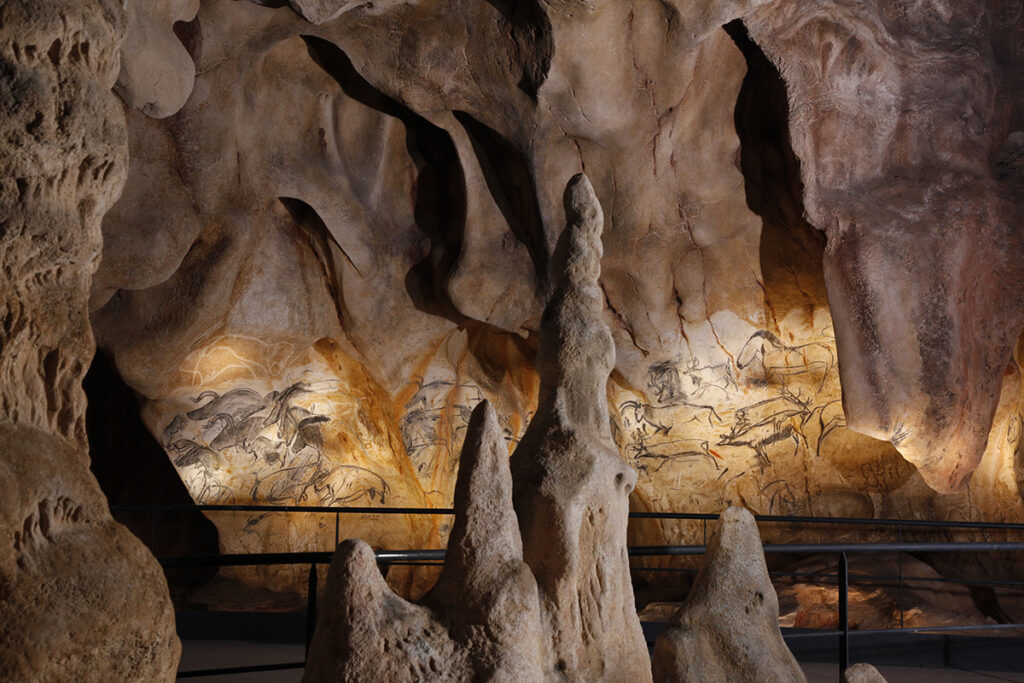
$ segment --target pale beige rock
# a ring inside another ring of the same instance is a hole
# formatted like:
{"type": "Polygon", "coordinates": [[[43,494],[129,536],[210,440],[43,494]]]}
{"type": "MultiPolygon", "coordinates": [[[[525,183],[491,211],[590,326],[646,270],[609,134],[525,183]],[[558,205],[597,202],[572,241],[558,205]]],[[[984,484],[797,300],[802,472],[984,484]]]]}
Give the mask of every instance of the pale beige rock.
{"type": "Polygon", "coordinates": [[[85,399],[80,383],[94,351],[87,310],[90,282],[101,248],[100,220],[120,192],[125,177],[127,141],[123,112],[111,90],[119,64],[118,46],[124,31],[123,9],[119,2],[98,0],[34,0],[0,5],[0,139],[0,320],[0,680],[49,681],[173,680],[180,651],[167,586],[159,565],[136,538],[111,519],[104,496],[89,471],[84,424],[85,399]]]}
{"type": "Polygon", "coordinates": [[[886,680],[873,665],[865,663],[860,663],[850,666],[843,674],[842,679],[842,683],[886,683],[886,680]]]}
{"type": "Polygon", "coordinates": [[[662,682],[678,681],[709,682],[748,681],[771,682],[806,681],[802,671],[783,641],[778,623],[779,611],[777,598],[769,577],[755,520],[749,512],[740,508],[730,508],[723,512],[712,530],[704,565],[697,577],[686,602],[672,624],[657,638],[653,658],[654,680],[662,682]]]}
{"type": "Polygon", "coordinates": [[[418,606],[393,594],[380,574],[370,547],[360,540],[344,541],[331,564],[321,612],[302,681],[392,681],[541,680],[541,623],[536,584],[522,558],[522,545],[512,506],[512,484],[502,432],[490,403],[482,402],[473,413],[463,451],[456,490],[456,519],[440,581],[418,606]]]}
{"type": "Polygon", "coordinates": [[[603,300],[599,284],[603,215],[588,178],[581,173],[570,180],[564,199],[567,224],[554,254],[555,290],[542,318],[537,363],[541,381],[538,411],[512,456],[515,507],[524,541],[524,558],[537,578],[547,642],[543,664],[546,678],[577,680],[649,680],[647,646],[636,613],[625,545],[630,496],[637,474],[619,457],[611,437],[606,398],[607,378],[614,366],[615,351],[610,332],[602,320],[603,300]]]}
{"type": "Polygon", "coordinates": [[[195,75],[195,68],[191,57],[173,30],[175,22],[188,22],[194,18],[199,8],[199,0],[125,0],[129,28],[122,44],[121,70],[114,89],[129,106],[139,109],[152,118],[163,118],[178,112],[192,92],[195,75]]]}
{"type": "Polygon", "coordinates": [[[557,284],[541,322],[539,361],[543,378],[538,411],[512,457],[510,475],[502,433],[492,408],[486,401],[475,409],[465,441],[455,493],[456,517],[441,578],[419,607],[401,600],[386,588],[366,543],[348,540],[333,559],[325,600],[329,606],[320,616],[305,680],[496,680],[603,681],[650,680],[649,657],[634,605],[626,546],[627,501],[636,476],[614,452],[603,389],[614,362],[614,349],[607,326],[601,320],[600,268],[602,215],[588,178],[580,173],[571,179],[565,192],[566,226],[553,259],[557,284]]]}

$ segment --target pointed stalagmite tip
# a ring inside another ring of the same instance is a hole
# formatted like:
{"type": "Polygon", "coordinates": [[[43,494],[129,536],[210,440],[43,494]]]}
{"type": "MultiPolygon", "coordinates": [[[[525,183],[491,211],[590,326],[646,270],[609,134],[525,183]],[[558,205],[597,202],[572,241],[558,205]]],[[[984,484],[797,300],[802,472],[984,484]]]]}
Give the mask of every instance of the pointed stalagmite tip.
{"type": "Polygon", "coordinates": [[[568,183],[563,198],[563,202],[567,220],[570,225],[584,225],[596,229],[598,236],[603,226],[603,213],[592,185],[586,174],[581,172],[573,176],[568,183]]]}

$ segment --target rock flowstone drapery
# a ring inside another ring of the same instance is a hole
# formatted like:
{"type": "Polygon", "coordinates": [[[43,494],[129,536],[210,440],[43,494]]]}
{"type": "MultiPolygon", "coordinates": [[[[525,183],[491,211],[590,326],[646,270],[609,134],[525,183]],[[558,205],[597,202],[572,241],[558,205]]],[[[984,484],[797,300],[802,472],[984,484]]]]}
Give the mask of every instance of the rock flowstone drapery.
{"type": "Polygon", "coordinates": [[[778,601],[768,573],[755,520],[749,512],[740,508],[728,508],[720,517],[711,534],[705,563],[691,589],[690,596],[671,624],[657,639],[653,657],[654,680],[659,683],[687,682],[724,683],[735,681],[756,681],[768,683],[801,683],[806,680],[795,658],[785,645],[778,624],[779,612],[778,601]]]}
{"type": "Polygon", "coordinates": [[[1021,167],[1005,163],[1016,146],[1012,138],[1024,123],[1019,90],[1019,70],[1007,56],[1021,53],[1021,3],[933,0],[925,2],[781,0],[747,18],[752,37],[778,67],[789,94],[789,129],[801,170],[807,217],[828,236],[823,269],[836,332],[845,414],[853,430],[892,442],[935,490],[949,492],[960,490],[978,467],[993,435],[996,445],[1001,435],[992,427],[1007,377],[1019,372],[1011,356],[1024,327],[1024,232],[1019,227],[1024,210],[1021,167]]]}
{"type": "Polygon", "coordinates": [[[456,516],[442,575],[436,587],[416,606],[393,594],[377,570],[370,547],[361,541],[346,541],[338,550],[328,577],[326,608],[320,615],[304,681],[511,680],[650,681],[649,657],[634,605],[626,547],[627,500],[636,476],[614,450],[604,398],[604,386],[615,359],[609,331],[601,320],[600,269],[602,214],[589,182],[581,173],[571,180],[565,192],[566,226],[555,253],[556,287],[542,319],[539,357],[544,377],[538,411],[509,464],[503,434],[492,407],[485,401],[474,410],[463,447],[455,493],[456,516]]]}
{"type": "Polygon", "coordinates": [[[173,681],[180,649],[166,582],[157,562],[134,536],[112,520],[104,497],[88,468],[82,378],[95,350],[86,309],[90,283],[101,248],[100,219],[119,194],[125,178],[127,142],[123,110],[110,90],[118,73],[120,43],[124,28],[123,6],[115,0],[25,0],[0,4],[0,295],[0,613],[0,679],[12,681],[173,681]]]}

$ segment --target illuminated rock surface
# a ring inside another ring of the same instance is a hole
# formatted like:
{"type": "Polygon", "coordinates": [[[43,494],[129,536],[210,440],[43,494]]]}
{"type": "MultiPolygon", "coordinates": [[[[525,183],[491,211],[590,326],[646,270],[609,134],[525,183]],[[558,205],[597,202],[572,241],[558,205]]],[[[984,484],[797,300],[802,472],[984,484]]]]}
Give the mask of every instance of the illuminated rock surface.
{"type": "MultiPolygon", "coordinates": [[[[158,120],[139,110],[129,110],[130,170],[124,196],[104,220],[104,251],[90,301],[97,338],[143,403],[143,416],[198,502],[446,506],[451,503],[460,446],[474,405],[488,399],[513,449],[536,407],[539,379],[535,369],[540,309],[554,288],[551,263],[562,225],[561,191],[572,174],[585,170],[604,209],[603,312],[617,352],[606,400],[618,453],[638,471],[633,509],[716,512],[734,503],[763,514],[1024,521],[1021,487],[1022,377],[1019,197],[1024,168],[1021,3],[871,2],[559,2],[263,3],[211,0],[174,32],[195,62],[195,88],[180,112],[158,120]]],[[[304,515],[214,516],[225,551],[330,549],[334,520],[304,515]]],[[[390,548],[444,544],[446,518],[344,517],[341,534],[390,548]]],[[[631,543],[698,541],[699,527],[679,522],[642,522],[631,528],[631,543]]],[[[164,62],[128,51],[125,59],[163,65],[182,84],[188,72],[177,45],[164,62]]],[[[166,36],[168,16],[187,17],[190,4],[167,2],[144,16],[166,36]]],[[[249,578],[279,588],[304,580],[282,569],[249,578]]],[[[783,540],[787,532],[765,528],[767,540],[783,540]]]]}
{"type": "Polygon", "coordinates": [[[1006,376],[1018,370],[1007,362],[1024,326],[1024,232],[1019,228],[1022,215],[1021,168],[997,168],[997,161],[1016,145],[1009,136],[1024,123],[1019,64],[1005,62],[1007,51],[1020,58],[1021,3],[970,1],[820,3],[813,0],[784,0],[747,19],[753,38],[776,64],[788,88],[793,149],[800,159],[807,218],[828,236],[823,268],[836,329],[846,417],[858,432],[891,441],[936,491],[958,491],[979,465],[986,450],[1006,376]]]}
{"type": "Polygon", "coordinates": [[[755,520],[749,512],[740,508],[730,508],[723,512],[711,532],[704,564],[694,583],[690,596],[666,630],[657,637],[653,657],[654,680],[666,683],[675,681],[721,683],[732,681],[792,682],[805,680],[802,670],[786,646],[779,629],[779,604],[769,577],[755,520]]]}
{"type": "Polygon", "coordinates": [[[363,541],[347,540],[334,557],[304,681],[371,680],[568,680],[591,681],[650,680],[649,657],[634,605],[626,547],[627,500],[636,476],[616,453],[611,437],[603,389],[615,360],[609,331],[601,320],[602,300],[599,287],[602,215],[587,178],[579,174],[571,180],[564,196],[568,225],[554,254],[555,290],[541,321],[538,357],[543,378],[538,410],[509,463],[503,434],[494,411],[486,401],[473,410],[463,448],[455,494],[456,514],[441,579],[417,606],[393,594],[378,571],[371,549],[363,541]]]}
{"type": "Polygon", "coordinates": [[[111,519],[106,500],[89,471],[81,380],[95,350],[86,311],[91,276],[101,249],[100,219],[118,195],[125,179],[127,146],[123,110],[111,91],[118,69],[118,48],[124,29],[119,2],[37,0],[0,4],[0,179],[0,462],[0,679],[7,681],[173,681],[180,650],[167,585],[159,565],[134,536],[111,519]]]}
{"type": "Polygon", "coordinates": [[[870,664],[862,663],[851,665],[843,674],[842,679],[842,683],[886,683],[886,680],[875,667],[870,664]]]}

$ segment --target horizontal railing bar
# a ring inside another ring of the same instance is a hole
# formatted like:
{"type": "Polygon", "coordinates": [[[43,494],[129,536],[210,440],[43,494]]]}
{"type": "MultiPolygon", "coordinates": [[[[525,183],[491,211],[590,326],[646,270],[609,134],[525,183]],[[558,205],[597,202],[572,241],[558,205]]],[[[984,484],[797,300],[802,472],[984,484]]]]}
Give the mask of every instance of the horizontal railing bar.
{"type": "MultiPolygon", "coordinates": [[[[454,515],[454,508],[378,507],[363,506],[353,507],[309,506],[243,505],[206,505],[170,504],[166,505],[123,505],[111,506],[112,512],[125,511],[165,512],[184,511],[227,512],[235,511],[246,512],[273,512],[339,514],[357,514],[454,515]]],[[[899,519],[891,518],[871,519],[867,518],[800,516],[758,515],[754,517],[758,522],[777,523],[884,526],[1011,530],[1024,531],[1024,524],[1003,522],[983,522],[899,519]]],[[[657,512],[629,512],[629,518],[637,519],[715,520],[719,514],[709,513],[657,512]]]]}
{"type": "MultiPolygon", "coordinates": [[[[932,582],[971,585],[1015,587],[1024,587],[1024,581],[996,580],[939,577],[897,576],[871,575],[850,573],[849,578],[851,583],[865,583],[888,582],[897,583],[901,580],[906,581],[932,582]]],[[[827,580],[835,581],[838,577],[835,573],[821,572],[817,573],[805,572],[794,572],[770,571],[769,575],[774,578],[801,578],[827,580]]],[[[693,568],[663,567],[653,567],[631,566],[631,571],[672,573],[684,573],[695,574],[700,570],[693,568]]]]}
{"type": "MultiPolygon", "coordinates": [[[[863,543],[841,544],[764,544],[764,553],[816,554],[821,553],[856,552],[883,553],[888,552],[959,552],[1024,551],[1024,542],[938,542],[934,543],[863,543]]],[[[334,552],[319,552],[258,553],[191,556],[160,559],[163,567],[208,566],[241,566],[283,564],[329,564],[334,552]]],[[[378,562],[421,561],[444,560],[446,550],[441,549],[420,549],[416,550],[376,550],[375,555],[378,562]]],[[[667,546],[634,546],[628,548],[628,554],[635,557],[700,555],[706,552],[707,547],[703,545],[667,546]]]]}
{"type": "MultiPolygon", "coordinates": [[[[946,542],[918,543],[905,542],[901,543],[859,543],[841,544],[821,543],[765,544],[762,549],[766,553],[806,554],[852,552],[884,553],[889,552],[967,552],[1018,551],[1024,550],[1024,542],[946,542]]],[[[690,546],[635,546],[628,548],[629,556],[675,556],[704,554],[707,546],[699,545],[690,546]]]]}
{"type": "Polygon", "coordinates": [[[1008,630],[1024,629],[1024,624],[971,624],[973,625],[921,627],[882,629],[851,630],[849,635],[874,635],[883,634],[906,633],[946,632],[965,631],[1008,630]]]}
{"type": "Polygon", "coordinates": [[[449,508],[393,507],[339,507],[305,506],[247,505],[202,505],[175,504],[154,506],[136,505],[118,505],[109,507],[112,512],[127,511],[154,512],[197,511],[206,512],[270,512],[340,514],[393,514],[454,515],[454,510],[449,508]]]}
{"type": "Polygon", "coordinates": [[[177,678],[189,678],[250,673],[266,672],[284,670],[300,669],[305,667],[305,662],[290,662],[288,663],[244,666],[225,668],[181,671],[177,672],[177,678]]]}

